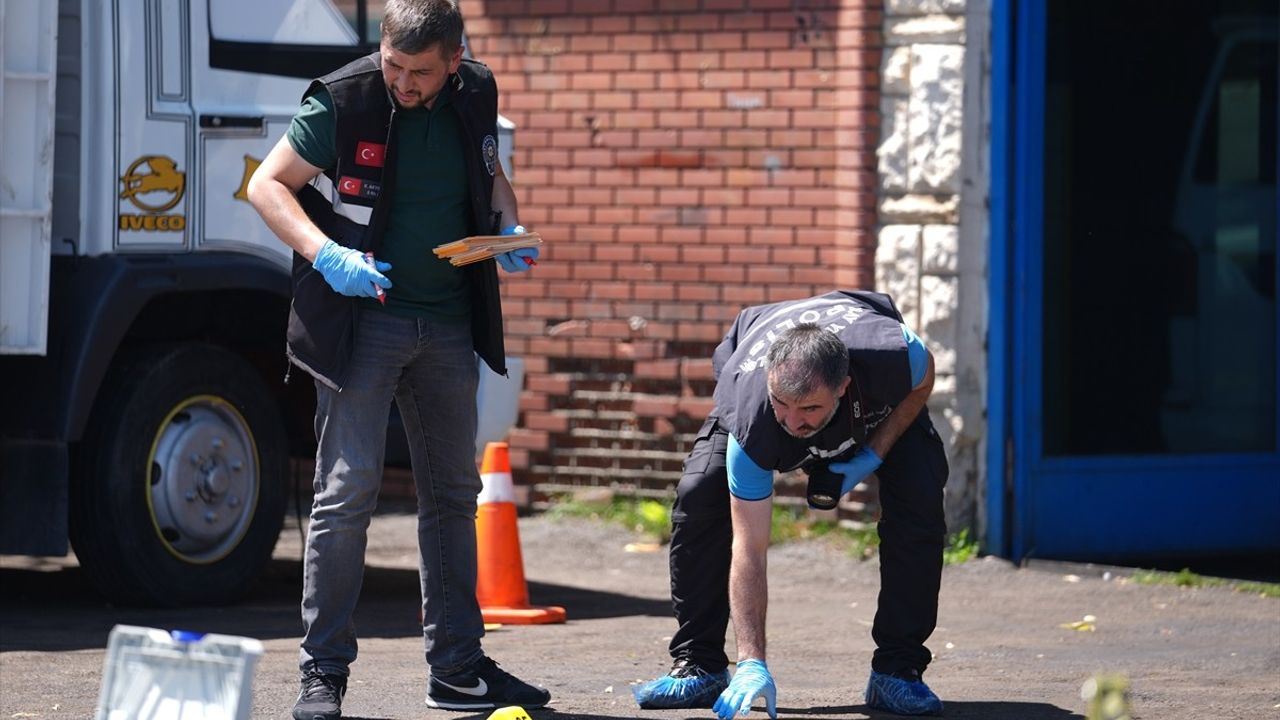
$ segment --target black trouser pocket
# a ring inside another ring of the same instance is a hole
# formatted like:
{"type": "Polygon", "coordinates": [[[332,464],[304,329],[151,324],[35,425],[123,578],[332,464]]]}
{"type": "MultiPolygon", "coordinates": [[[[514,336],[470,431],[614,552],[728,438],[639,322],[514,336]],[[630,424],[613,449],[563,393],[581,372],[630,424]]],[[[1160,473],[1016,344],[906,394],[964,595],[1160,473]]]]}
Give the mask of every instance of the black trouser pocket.
{"type": "Polygon", "coordinates": [[[673,522],[679,522],[689,519],[729,517],[729,498],[725,457],[727,449],[728,433],[718,427],[716,418],[709,418],[700,429],[693,446],[685,461],[672,514],[673,522]]]}

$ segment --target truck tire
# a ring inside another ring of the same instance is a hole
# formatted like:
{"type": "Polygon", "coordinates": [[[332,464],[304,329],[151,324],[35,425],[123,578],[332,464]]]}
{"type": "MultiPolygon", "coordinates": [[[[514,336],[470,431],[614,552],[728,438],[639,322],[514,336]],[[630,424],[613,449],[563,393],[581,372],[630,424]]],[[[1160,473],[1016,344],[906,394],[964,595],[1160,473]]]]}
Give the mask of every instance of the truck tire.
{"type": "Polygon", "coordinates": [[[237,355],[216,345],[191,343],[139,349],[114,364],[103,384],[81,446],[77,449],[70,500],[70,534],[73,547],[86,574],[108,599],[118,604],[161,606],[223,604],[242,596],[270,558],[281,529],[288,496],[288,446],[279,408],[255,370],[237,355]]]}

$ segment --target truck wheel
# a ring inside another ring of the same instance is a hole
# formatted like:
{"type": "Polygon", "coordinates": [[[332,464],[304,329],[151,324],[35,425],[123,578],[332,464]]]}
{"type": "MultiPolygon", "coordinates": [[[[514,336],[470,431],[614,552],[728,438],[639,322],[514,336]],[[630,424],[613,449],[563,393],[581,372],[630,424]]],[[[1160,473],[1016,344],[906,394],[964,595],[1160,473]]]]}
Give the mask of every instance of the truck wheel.
{"type": "Polygon", "coordinates": [[[257,373],[240,357],[220,347],[195,343],[146,349],[118,362],[107,376],[76,459],[71,497],[70,536],[80,563],[95,585],[114,603],[169,606],[225,603],[242,596],[269,559],[281,529],[287,498],[288,444],[278,408],[257,373]]]}

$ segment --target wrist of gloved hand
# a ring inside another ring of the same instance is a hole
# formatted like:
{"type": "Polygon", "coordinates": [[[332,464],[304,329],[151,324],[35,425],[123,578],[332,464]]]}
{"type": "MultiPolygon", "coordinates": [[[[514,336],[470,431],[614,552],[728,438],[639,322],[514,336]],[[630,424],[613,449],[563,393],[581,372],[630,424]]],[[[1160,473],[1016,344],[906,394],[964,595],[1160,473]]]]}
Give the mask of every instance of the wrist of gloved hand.
{"type": "MultiPolygon", "coordinates": [[[[522,248],[497,255],[495,258],[499,265],[508,273],[516,273],[525,271],[534,264],[539,254],[538,248],[522,248]]],[[[512,225],[500,229],[500,235],[519,235],[527,233],[523,225],[512,225]]]]}
{"type": "Polygon", "coordinates": [[[772,680],[771,674],[768,669],[766,661],[755,658],[748,659],[739,661],[736,665],[736,673],[744,673],[744,678],[754,675],[763,677],[772,680]]]}
{"type": "Polygon", "coordinates": [[[829,466],[831,471],[840,473],[845,476],[841,488],[841,495],[848,494],[856,485],[881,466],[882,460],[875,451],[867,446],[860,448],[848,461],[840,463],[833,463],[829,466]]]}
{"type": "Polygon", "coordinates": [[[385,289],[392,287],[392,282],[381,273],[391,269],[391,264],[377,261],[371,266],[359,251],[342,246],[330,239],[326,241],[318,251],[312,264],[334,290],[342,295],[362,297],[377,297],[377,286],[385,289]]]}

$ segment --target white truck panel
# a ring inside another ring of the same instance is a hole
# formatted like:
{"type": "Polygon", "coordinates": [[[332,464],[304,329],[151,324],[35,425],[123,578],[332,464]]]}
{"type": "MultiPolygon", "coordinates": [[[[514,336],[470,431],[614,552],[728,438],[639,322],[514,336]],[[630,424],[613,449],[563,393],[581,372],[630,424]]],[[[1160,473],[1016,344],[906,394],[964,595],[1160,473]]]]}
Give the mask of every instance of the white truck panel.
{"type": "Polygon", "coordinates": [[[159,55],[162,60],[155,69],[158,96],[163,99],[180,101],[185,100],[188,79],[185,65],[181,60],[186,51],[187,27],[186,11],[188,3],[183,0],[159,0],[154,27],[154,42],[159,51],[159,55]]]}
{"type": "Polygon", "coordinates": [[[238,130],[216,131],[201,130],[197,165],[201,168],[200,193],[202,231],[198,234],[201,250],[230,250],[253,253],[276,261],[287,269],[291,260],[291,250],[270,232],[247,200],[246,190],[249,178],[265,156],[273,143],[283,135],[288,121],[265,122],[265,134],[258,130],[250,135],[238,130]]]}
{"type": "Polygon", "coordinates": [[[113,174],[117,193],[116,247],[121,250],[180,251],[190,246],[190,208],[192,153],[189,140],[193,131],[184,52],[187,42],[163,42],[164,34],[187,35],[182,9],[171,3],[118,3],[116,28],[119,35],[115,41],[120,77],[117,101],[114,107],[117,129],[117,166],[113,174]],[[164,95],[165,77],[172,78],[167,84],[176,94],[164,95]]]}
{"type": "Polygon", "coordinates": [[[0,0],[0,353],[42,355],[46,352],[52,207],[57,10],[54,3],[0,0]]]}
{"type": "MultiPolygon", "coordinates": [[[[121,177],[124,167],[117,170],[118,146],[115,130],[118,84],[133,81],[117,77],[116,3],[105,3],[92,0],[83,0],[81,22],[82,41],[85,45],[81,85],[81,114],[95,116],[99,121],[82,121],[80,193],[81,197],[82,231],[78,248],[79,254],[93,256],[114,252],[116,236],[118,196],[121,191],[121,177]]],[[[144,81],[143,76],[131,72],[128,77],[144,81]]],[[[55,251],[64,249],[55,245],[55,251]]]]}

